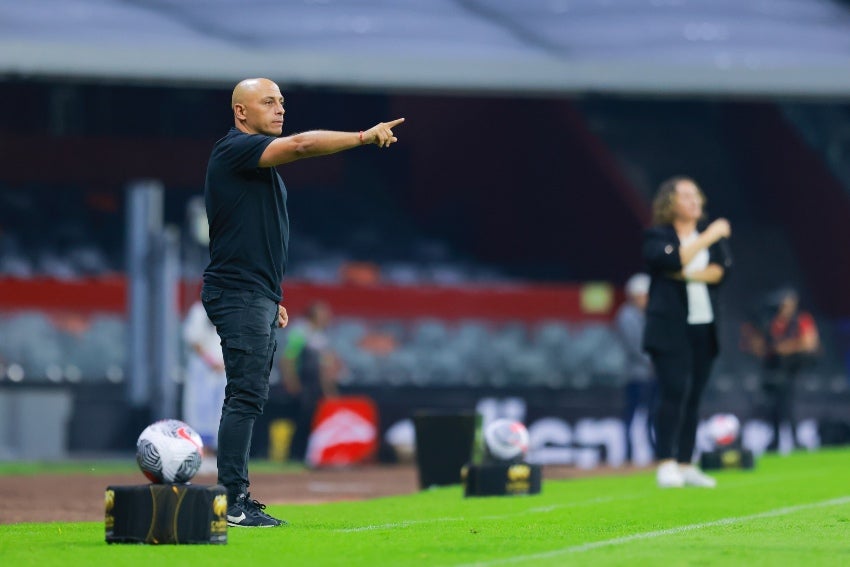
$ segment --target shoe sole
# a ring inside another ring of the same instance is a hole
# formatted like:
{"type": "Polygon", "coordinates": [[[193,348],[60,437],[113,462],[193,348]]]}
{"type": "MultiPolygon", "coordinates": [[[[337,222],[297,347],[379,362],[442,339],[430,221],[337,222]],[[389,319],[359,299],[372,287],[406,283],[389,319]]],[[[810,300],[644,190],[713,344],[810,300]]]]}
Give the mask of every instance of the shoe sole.
{"type": "Polygon", "coordinates": [[[279,527],[285,524],[279,524],[257,525],[250,525],[240,524],[228,522],[227,526],[231,527],[252,528],[270,528],[279,527]]]}

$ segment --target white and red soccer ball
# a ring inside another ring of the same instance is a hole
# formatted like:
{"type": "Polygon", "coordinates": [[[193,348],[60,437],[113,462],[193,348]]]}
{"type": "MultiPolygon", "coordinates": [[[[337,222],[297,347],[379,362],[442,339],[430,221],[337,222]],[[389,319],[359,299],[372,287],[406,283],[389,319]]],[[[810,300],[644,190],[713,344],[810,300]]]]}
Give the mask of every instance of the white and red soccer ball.
{"type": "Polygon", "coordinates": [[[155,422],[144,429],[137,441],[136,461],[144,474],[152,483],[188,483],[195,475],[201,466],[203,443],[199,434],[185,422],[173,419],[166,419],[155,422]]]}
{"type": "Polygon", "coordinates": [[[741,427],[739,419],[733,414],[725,413],[721,413],[711,416],[706,424],[708,436],[709,440],[713,443],[716,448],[728,447],[736,442],[739,436],[741,427]]]}
{"type": "Polygon", "coordinates": [[[529,448],[529,433],[526,427],[520,422],[512,419],[500,418],[487,424],[484,430],[484,443],[487,455],[492,459],[498,461],[517,461],[525,458],[529,448]]]}

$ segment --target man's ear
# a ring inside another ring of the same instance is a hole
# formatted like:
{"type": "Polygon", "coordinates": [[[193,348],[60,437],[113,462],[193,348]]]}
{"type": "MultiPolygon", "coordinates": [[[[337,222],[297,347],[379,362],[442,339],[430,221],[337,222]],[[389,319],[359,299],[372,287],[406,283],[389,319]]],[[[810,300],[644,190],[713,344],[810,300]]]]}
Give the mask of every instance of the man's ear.
{"type": "Polygon", "coordinates": [[[245,113],[245,106],[242,104],[238,103],[234,105],[234,114],[238,119],[243,120],[246,118],[245,113]]]}

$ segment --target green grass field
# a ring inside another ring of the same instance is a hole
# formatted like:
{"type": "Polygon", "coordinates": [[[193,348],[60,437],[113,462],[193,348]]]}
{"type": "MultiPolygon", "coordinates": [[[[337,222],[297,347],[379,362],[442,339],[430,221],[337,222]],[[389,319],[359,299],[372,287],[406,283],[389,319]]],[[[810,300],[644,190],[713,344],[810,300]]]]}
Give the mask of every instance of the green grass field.
{"type": "Polygon", "coordinates": [[[463,498],[461,487],[433,489],[412,495],[368,501],[304,506],[271,506],[269,511],[292,522],[287,528],[256,530],[230,528],[227,546],[106,545],[102,522],[0,525],[0,562],[8,566],[99,565],[152,567],[178,565],[254,566],[265,565],[343,566],[580,565],[660,565],[833,566],[850,564],[850,450],[834,450],[760,459],[754,471],[726,471],[719,473],[717,489],[657,489],[651,472],[627,476],[611,476],[559,481],[545,481],[541,495],[522,497],[463,498]]]}

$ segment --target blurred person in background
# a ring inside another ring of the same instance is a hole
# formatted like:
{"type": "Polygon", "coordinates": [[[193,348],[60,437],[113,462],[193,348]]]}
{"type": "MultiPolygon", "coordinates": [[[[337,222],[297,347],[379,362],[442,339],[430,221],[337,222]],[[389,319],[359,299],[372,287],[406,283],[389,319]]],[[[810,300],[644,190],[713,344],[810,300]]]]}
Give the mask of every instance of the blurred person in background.
{"type": "Polygon", "coordinates": [[[658,381],[659,401],[655,418],[657,470],[656,481],[661,488],[685,486],[715,487],[716,482],[692,463],[699,417],[700,402],[719,348],[717,319],[719,314],[718,290],[731,266],[731,258],[725,240],[732,234],[729,222],[721,217],[707,225],[704,221],[705,195],[693,180],[686,177],[674,177],[661,184],[653,203],[653,225],[644,234],[643,252],[651,277],[643,346],[650,355],[658,381]]]}
{"type": "Polygon", "coordinates": [[[762,360],[763,373],[761,382],[766,404],[767,414],[773,429],[773,438],[766,450],[777,451],[780,447],[780,434],[783,426],[788,424],[791,434],[794,448],[800,446],[796,436],[796,424],[794,416],[794,394],[797,377],[806,364],[812,362],[820,349],[820,339],[816,322],[811,314],[799,309],[799,298],[796,290],[788,287],[769,295],[766,305],[768,315],[750,327],[743,337],[747,350],[762,360]]]}
{"type": "Polygon", "coordinates": [[[364,131],[348,132],[317,130],[282,137],[285,110],[284,98],[277,84],[267,79],[255,78],[242,80],[234,89],[231,102],[234,124],[227,134],[214,145],[207,167],[205,187],[205,209],[209,220],[210,262],[203,275],[202,302],[221,339],[227,381],[218,437],[218,483],[226,488],[228,500],[227,521],[230,526],[251,527],[274,527],[286,523],[265,513],[265,505],[250,497],[248,462],[254,425],[268,401],[270,376],[277,346],[275,327],[286,327],[288,317],[282,301],[281,284],[288,264],[289,230],[286,187],[275,167],[301,159],[330,154],[372,144],[385,148],[398,141],[391,130],[405,119],[378,124],[364,131]]]}
{"type": "Polygon", "coordinates": [[[183,325],[183,340],[189,348],[182,403],[183,411],[183,420],[196,430],[204,442],[204,458],[200,472],[212,472],[216,470],[215,463],[206,457],[216,454],[218,431],[225,392],[226,380],[224,362],[220,341],[214,326],[208,317],[201,302],[197,301],[190,307],[183,325]]]}
{"type": "Polygon", "coordinates": [[[283,355],[280,362],[284,388],[291,397],[297,401],[295,429],[290,450],[290,459],[304,462],[314,414],[321,400],[327,398],[332,398],[338,395],[337,382],[340,366],[338,359],[331,349],[326,331],[331,321],[332,313],[330,308],[325,302],[316,302],[308,307],[305,320],[289,331],[283,355]]]}
{"type": "Polygon", "coordinates": [[[645,312],[648,300],[650,276],[644,273],[638,273],[629,278],[625,285],[626,300],[618,310],[615,319],[615,327],[627,354],[624,422],[626,429],[626,459],[632,462],[634,458],[634,448],[632,442],[631,427],[638,410],[643,410],[647,417],[647,437],[651,446],[654,442],[654,433],[652,423],[653,406],[657,387],[650,357],[643,351],[643,340],[646,316],[645,312]]]}

